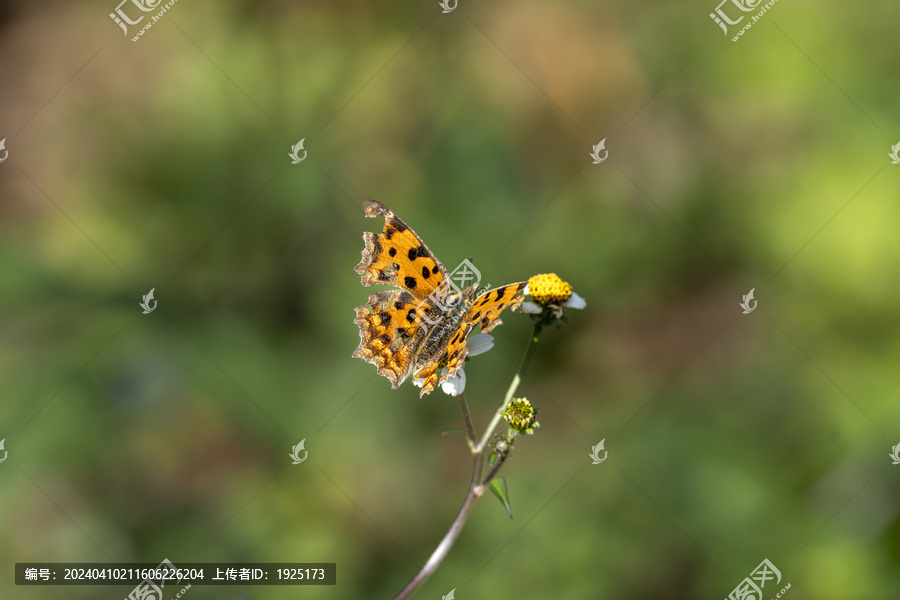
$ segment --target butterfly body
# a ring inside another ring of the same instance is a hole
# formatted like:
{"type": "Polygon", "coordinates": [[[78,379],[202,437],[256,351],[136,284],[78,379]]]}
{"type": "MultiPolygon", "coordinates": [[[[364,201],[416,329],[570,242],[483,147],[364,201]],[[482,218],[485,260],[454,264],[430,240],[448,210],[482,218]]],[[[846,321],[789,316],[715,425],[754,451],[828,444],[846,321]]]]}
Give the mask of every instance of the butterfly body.
{"type": "Polygon", "coordinates": [[[389,284],[401,289],[377,292],[371,295],[367,304],[356,308],[356,322],[360,329],[360,343],[352,356],[363,358],[377,367],[379,374],[387,377],[395,389],[411,374],[423,383],[421,395],[428,393],[463,366],[467,352],[466,337],[477,324],[485,334],[500,323],[499,314],[507,307],[517,308],[523,300],[519,293],[527,282],[515,283],[477,295],[477,284],[461,289],[456,286],[445,268],[416,234],[386,206],[373,200],[368,200],[363,204],[367,217],[384,216],[385,224],[382,234],[365,233],[362,259],[355,269],[360,275],[363,285],[389,284]]]}
{"type": "Polygon", "coordinates": [[[452,308],[445,312],[442,319],[435,323],[429,331],[417,355],[419,360],[429,360],[436,356],[449,343],[451,336],[455,333],[466,314],[468,307],[462,300],[462,295],[456,294],[451,303],[452,308]]]}

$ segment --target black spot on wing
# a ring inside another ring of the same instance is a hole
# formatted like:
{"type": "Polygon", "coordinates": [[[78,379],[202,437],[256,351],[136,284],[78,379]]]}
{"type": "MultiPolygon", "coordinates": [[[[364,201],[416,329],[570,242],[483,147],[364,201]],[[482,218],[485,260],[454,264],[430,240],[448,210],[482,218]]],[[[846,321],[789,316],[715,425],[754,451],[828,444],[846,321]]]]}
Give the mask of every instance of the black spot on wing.
{"type": "Polygon", "coordinates": [[[394,302],[394,305],[395,309],[400,310],[401,310],[405,307],[405,303],[404,302],[396,301],[398,302],[394,302]]]}
{"type": "Polygon", "coordinates": [[[385,325],[389,323],[390,319],[390,314],[387,312],[382,312],[378,315],[380,319],[380,325],[384,326],[385,325]]]}
{"type": "Polygon", "coordinates": [[[409,260],[414,260],[421,257],[424,258],[429,258],[430,255],[425,247],[420,245],[416,248],[411,248],[408,252],[408,256],[409,260]]]}
{"type": "Polygon", "coordinates": [[[431,274],[428,268],[423,266],[422,268],[422,272],[423,278],[427,280],[431,275],[431,274]]]}
{"type": "Polygon", "coordinates": [[[415,318],[416,311],[412,309],[410,309],[407,314],[406,319],[410,323],[414,322],[415,318]]]}
{"type": "Polygon", "coordinates": [[[391,257],[394,257],[396,254],[397,253],[396,248],[393,248],[393,247],[389,249],[389,252],[388,252],[391,257]]]}
{"type": "Polygon", "coordinates": [[[497,295],[495,300],[499,300],[504,297],[506,292],[508,288],[504,287],[497,290],[496,291],[497,295]]]}
{"type": "Polygon", "coordinates": [[[436,274],[439,272],[439,268],[436,264],[432,269],[432,273],[435,274],[436,274]]]}
{"type": "Polygon", "coordinates": [[[405,280],[405,284],[409,289],[413,289],[417,286],[417,282],[415,278],[416,277],[406,276],[404,282],[405,280]]]}

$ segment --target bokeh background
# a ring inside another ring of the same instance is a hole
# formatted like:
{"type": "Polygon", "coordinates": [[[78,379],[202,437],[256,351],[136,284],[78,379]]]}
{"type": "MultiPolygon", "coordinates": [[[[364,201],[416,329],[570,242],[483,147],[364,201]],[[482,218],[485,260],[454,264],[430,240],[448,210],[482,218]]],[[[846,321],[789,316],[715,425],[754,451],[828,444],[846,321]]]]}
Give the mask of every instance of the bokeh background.
{"type": "MultiPolygon", "coordinates": [[[[193,587],[187,599],[391,598],[425,561],[455,515],[470,477],[463,439],[439,433],[462,424],[457,401],[438,392],[421,400],[409,381],[396,391],[365,362],[349,357],[359,341],[352,311],[370,294],[355,272],[364,232],[382,227],[360,210],[366,197],[384,201],[415,229],[449,268],[470,256],[493,286],[555,271],[589,301],[564,329],[546,332],[520,392],[541,409],[537,435],[521,440],[503,471],[510,487],[514,519],[490,495],[480,500],[450,556],[415,598],[439,598],[455,587],[457,599],[722,599],[766,557],[781,570],[789,599],[900,599],[900,470],[887,456],[900,439],[900,324],[897,277],[900,170],[887,155],[899,138],[897,3],[781,0],[735,44],[708,17],[716,2],[460,2],[446,15],[436,2],[180,1],[135,44],[108,17],[116,1],[0,4],[0,132],[10,156],[0,166],[0,434],[10,455],[0,466],[0,597],[15,599],[121,599],[127,587],[15,587],[14,562],[305,561],[338,563],[336,587],[193,587]],[[586,455],[603,438],[610,458],[595,467],[586,455]],[[293,467],[287,453],[303,438],[310,458],[293,467]],[[587,153],[604,137],[610,158],[595,166],[587,153]],[[153,287],[159,308],[144,316],[137,303],[153,287]],[[759,308],[745,316],[737,303],[753,287],[759,308]],[[287,152],[303,137],[308,158],[292,166],[287,152]]],[[[495,332],[497,346],[468,364],[468,395],[480,430],[500,401],[531,332],[527,318],[510,314],[495,332]]]]}

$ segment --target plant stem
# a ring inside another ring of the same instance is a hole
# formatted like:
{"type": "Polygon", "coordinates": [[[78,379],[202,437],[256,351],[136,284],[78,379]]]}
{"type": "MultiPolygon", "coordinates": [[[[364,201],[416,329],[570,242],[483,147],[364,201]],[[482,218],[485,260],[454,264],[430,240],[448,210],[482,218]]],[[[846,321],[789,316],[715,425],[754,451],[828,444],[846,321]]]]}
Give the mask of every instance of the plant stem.
{"type": "Polygon", "coordinates": [[[488,473],[484,478],[476,489],[479,496],[483,494],[485,486],[487,486],[497,473],[508,456],[507,454],[498,458],[496,462],[492,466],[488,473]]]}
{"type": "Polygon", "coordinates": [[[476,500],[481,495],[478,491],[481,467],[481,453],[473,457],[473,473],[469,488],[463,503],[449,530],[423,567],[403,589],[395,596],[394,600],[404,600],[410,596],[436,569],[449,552],[452,546],[459,535],[476,500]]]}
{"type": "Polygon", "coordinates": [[[474,445],[477,435],[471,417],[466,398],[463,392],[459,397],[466,427],[467,443],[470,449],[474,449],[474,445]]]}
{"type": "Polygon", "coordinates": [[[476,434],[464,393],[459,396],[467,431],[467,442],[473,454],[473,471],[468,491],[456,517],[444,537],[423,567],[395,597],[394,600],[406,600],[436,569],[449,552],[459,535],[477,499],[484,494],[487,486],[506,460],[506,456],[499,457],[483,479],[485,448],[505,409],[511,400],[534,353],[543,325],[537,323],[523,358],[506,394],[503,403],[494,416],[479,444],[474,446],[476,434]]]}
{"type": "Polygon", "coordinates": [[[536,347],[543,325],[539,323],[536,324],[528,347],[516,373],[508,389],[503,403],[495,414],[479,444],[474,448],[473,452],[482,453],[490,438],[494,430],[501,420],[503,412],[511,401],[525,371],[535,351],[536,347]]]}

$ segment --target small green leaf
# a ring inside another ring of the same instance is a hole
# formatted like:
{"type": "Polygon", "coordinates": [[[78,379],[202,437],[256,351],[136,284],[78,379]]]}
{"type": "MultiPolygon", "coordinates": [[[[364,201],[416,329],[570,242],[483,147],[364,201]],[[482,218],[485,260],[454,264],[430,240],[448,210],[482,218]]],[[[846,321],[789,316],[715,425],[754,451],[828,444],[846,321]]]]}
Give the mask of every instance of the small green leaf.
{"type": "Polygon", "coordinates": [[[465,433],[461,430],[457,429],[446,429],[441,432],[442,436],[450,434],[461,434],[465,433]]]}
{"type": "Polygon", "coordinates": [[[497,457],[497,453],[496,452],[492,452],[489,456],[488,461],[489,466],[492,466],[497,457]]]}
{"type": "Polygon", "coordinates": [[[489,484],[492,492],[498,497],[511,519],[513,518],[507,486],[504,478],[495,478],[489,484]]]}

